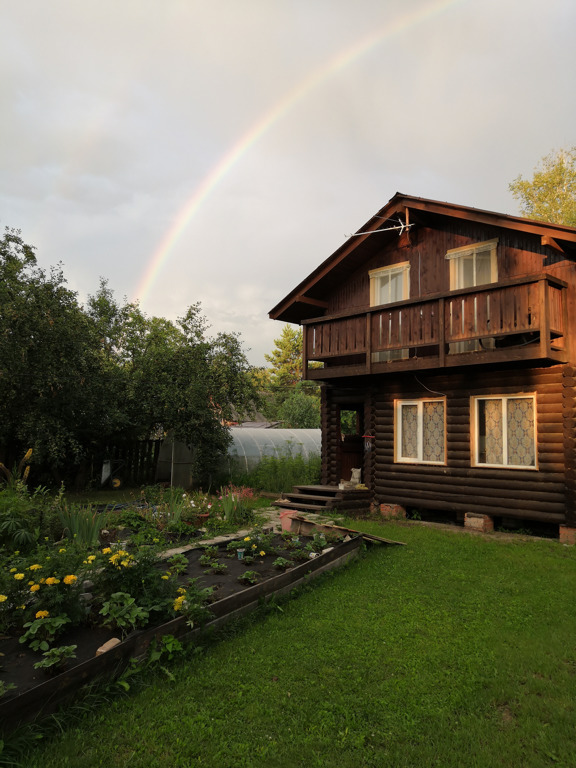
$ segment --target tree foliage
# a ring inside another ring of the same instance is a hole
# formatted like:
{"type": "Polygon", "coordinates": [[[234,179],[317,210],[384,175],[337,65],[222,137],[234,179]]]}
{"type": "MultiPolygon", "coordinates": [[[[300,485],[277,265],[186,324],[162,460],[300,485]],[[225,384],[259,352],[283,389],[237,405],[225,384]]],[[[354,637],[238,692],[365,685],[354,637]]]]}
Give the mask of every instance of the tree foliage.
{"type": "Polygon", "coordinates": [[[535,169],[532,180],[527,180],[519,176],[508,186],[516,199],[520,201],[520,213],[527,217],[547,221],[552,223],[576,226],[576,146],[569,149],[565,149],[551,152],[540,161],[540,165],[535,169]]]}
{"type": "Polygon", "coordinates": [[[230,439],[225,422],[257,405],[257,397],[240,339],[236,334],[217,334],[214,338],[207,337],[207,325],[199,304],[193,304],[177,322],[145,315],[136,303],[117,303],[105,279],[83,308],[74,293],[67,288],[60,268],[46,274],[37,264],[33,249],[22,241],[19,232],[7,229],[0,243],[0,317],[2,332],[0,348],[0,447],[21,451],[33,446],[35,459],[54,468],[77,465],[93,452],[118,439],[160,436],[172,429],[176,437],[192,445],[197,478],[211,472],[230,439]]]}
{"type": "Polygon", "coordinates": [[[302,378],[302,352],[303,336],[301,328],[295,329],[286,323],[283,327],[280,337],[274,340],[275,347],[270,354],[265,354],[265,359],[271,364],[270,371],[271,387],[294,387],[302,378]]]}
{"type": "Polygon", "coordinates": [[[289,325],[285,325],[279,338],[275,339],[275,347],[270,354],[265,355],[265,358],[272,366],[258,373],[258,380],[262,389],[266,392],[264,412],[269,421],[279,421],[282,427],[293,428],[320,428],[320,395],[318,383],[302,381],[303,369],[303,357],[302,353],[303,337],[302,328],[294,329],[289,325]]]}

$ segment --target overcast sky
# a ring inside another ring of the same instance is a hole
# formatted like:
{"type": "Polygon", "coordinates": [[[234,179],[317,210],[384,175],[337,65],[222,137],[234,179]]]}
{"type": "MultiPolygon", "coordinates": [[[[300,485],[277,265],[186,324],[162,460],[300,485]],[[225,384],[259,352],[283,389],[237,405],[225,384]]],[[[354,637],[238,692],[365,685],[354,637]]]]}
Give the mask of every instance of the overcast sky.
{"type": "Polygon", "coordinates": [[[239,331],[254,365],[262,365],[282,327],[268,318],[268,311],[397,192],[514,214],[519,210],[507,187],[518,175],[529,176],[540,159],[554,149],[576,145],[576,2],[572,0],[119,0],[0,0],[1,123],[0,160],[0,225],[20,228],[25,241],[36,246],[41,267],[62,263],[65,276],[82,301],[97,290],[100,276],[107,278],[118,299],[139,299],[145,313],[176,319],[198,300],[214,332],[239,331]]]}

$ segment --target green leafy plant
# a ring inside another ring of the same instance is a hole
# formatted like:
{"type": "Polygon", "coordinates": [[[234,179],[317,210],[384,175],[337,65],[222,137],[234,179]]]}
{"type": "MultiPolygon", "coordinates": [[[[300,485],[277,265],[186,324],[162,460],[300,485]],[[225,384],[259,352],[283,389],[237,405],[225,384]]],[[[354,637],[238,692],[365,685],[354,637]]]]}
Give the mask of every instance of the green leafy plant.
{"type": "Polygon", "coordinates": [[[155,663],[166,657],[170,662],[175,656],[182,654],[184,651],[184,647],[180,641],[170,633],[162,636],[159,640],[155,640],[152,645],[148,658],[148,663],[155,663]]]}
{"type": "Polygon", "coordinates": [[[217,561],[212,561],[208,569],[203,572],[206,574],[223,574],[227,572],[228,568],[227,564],[220,563],[217,561]]]}
{"type": "Polygon", "coordinates": [[[209,555],[208,553],[201,555],[199,558],[199,564],[202,566],[208,566],[212,563],[214,558],[209,555]]]}
{"type": "Polygon", "coordinates": [[[279,557],[274,560],[272,564],[275,569],[280,570],[284,570],[289,567],[293,565],[292,561],[282,557],[279,557]]]}
{"type": "Polygon", "coordinates": [[[5,683],[4,681],[0,680],[0,698],[1,698],[10,691],[16,689],[17,687],[15,684],[11,683],[5,683]]]}
{"type": "Polygon", "coordinates": [[[105,602],[99,613],[104,617],[103,626],[111,626],[120,629],[124,636],[134,629],[139,625],[145,625],[149,616],[149,611],[137,605],[134,597],[127,593],[123,592],[116,592],[111,595],[109,600],[105,602]]]}
{"type": "Polygon", "coordinates": [[[76,658],[75,652],[78,645],[72,645],[68,646],[61,646],[49,649],[42,654],[44,658],[40,661],[34,664],[34,669],[43,669],[49,674],[55,674],[61,671],[67,660],[76,658]]]}
{"type": "Polygon", "coordinates": [[[50,617],[47,611],[38,611],[34,620],[24,624],[26,631],[19,639],[19,643],[27,643],[32,650],[37,651],[47,651],[54,640],[66,624],[70,623],[70,619],[66,616],[60,616],[50,617]]]}
{"type": "Polygon", "coordinates": [[[179,575],[185,573],[188,567],[188,560],[184,554],[178,553],[169,558],[167,562],[168,562],[171,571],[179,575]]]}
{"type": "Polygon", "coordinates": [[[240,582],[244,584],[252,585],[257,583],[260,578],[260,574],[257,572],[252,570],[248,570],[242,574],[237,577],[240,582]]]}
{"type": "Polygon", "coordinates": [[[204,553],[210,557],[212,558],[216,558],[217,557],[219,552],[219,548],[218,547],[213,545],[209,545],[204,548],[204,553]]]}
{"type": "Polygon", "coordinates": [[[137,604],[144,607],[149,611],[157,611],[167,619],[171,613],[171,599],[173,592],[173,582],[162,577],[166,574],[158,567],[164,564],[156,549],[149,546],[143,546],[138,549],[129,551],[118,548],[108,547],[101,551],[104,556],[100,562],[100,567],[93,575],[94,586],[93,591],[102,602],[109,599],[110,595],[120,592],[128,593],[134,598],[137,604]]]}
{"type": "Polygon", "coordinates": [[[236,491],[229,488],[222,488],[219,500],[224,518],[227,523],[231,525],[242,525],[251,522],[254,516],[252,510],[245,504],[241,494],[236,491]]]}

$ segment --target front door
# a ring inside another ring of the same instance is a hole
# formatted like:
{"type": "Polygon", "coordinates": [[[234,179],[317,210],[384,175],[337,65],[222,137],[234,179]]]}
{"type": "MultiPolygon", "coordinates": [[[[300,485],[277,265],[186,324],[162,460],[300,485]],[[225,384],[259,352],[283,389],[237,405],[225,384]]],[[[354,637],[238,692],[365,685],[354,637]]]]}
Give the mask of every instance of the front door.
{"type": "Polygon", "coordinates": [[[348,406],[340,408],[340,479],[347,482],[351,480],[352,469],[361,468],[361,482],[364,482],[363,472],[364,446],[363,434],[364,412],[364,405],[348,406]]]}

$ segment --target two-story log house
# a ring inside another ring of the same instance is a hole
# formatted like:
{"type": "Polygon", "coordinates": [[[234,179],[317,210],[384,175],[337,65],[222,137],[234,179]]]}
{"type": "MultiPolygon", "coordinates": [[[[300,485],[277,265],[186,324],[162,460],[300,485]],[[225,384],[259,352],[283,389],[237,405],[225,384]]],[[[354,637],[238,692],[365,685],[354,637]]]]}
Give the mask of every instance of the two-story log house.
{"type": "Polygon", "coordinates": [[[374,504],[395,504],[437,515],[449,513],[461,519],[481,516],[486,523],[508,521],[537,521],[560,527],[561,536],[570,541],[576,526],[576,228],[552,224],[398,194],[269,312],[273,319],[302,325],[304,333],[304,377],[322,382],[322,484],[334,487],[357,466],[374,504]],[[357,434],[343,434],[342,413],[356,414],[357,434]]]}

